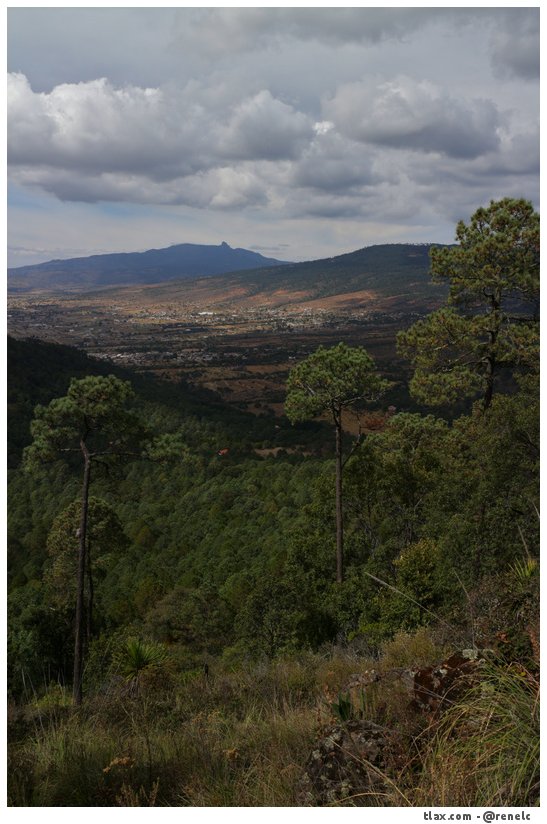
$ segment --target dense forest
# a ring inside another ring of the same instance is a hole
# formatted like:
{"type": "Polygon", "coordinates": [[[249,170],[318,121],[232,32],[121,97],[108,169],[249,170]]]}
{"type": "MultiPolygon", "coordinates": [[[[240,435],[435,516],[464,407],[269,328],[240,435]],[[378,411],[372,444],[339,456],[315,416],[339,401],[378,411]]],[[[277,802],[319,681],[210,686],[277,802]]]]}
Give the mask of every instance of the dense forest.
{"type": "Polygon", "coordinates": [[[449,289],[445,306],[399,334],[398,348],[408,361],[411,394],[429,409],[424,414],[387,407],[388,386],[365,351],[344,345],[316,351],[288,375],[286,417],[246,414],[181,384],[169,384],[115,369],[71,349],[34,340],[8,340],[9,387],[8,662],[9,803],[18,806],[213,806],[538,804],[537,709],[539,658],[539,370],[537,302],[539,290],[539,217],[526,201],[502,200],[457,226],[457,245],[431,249],[432,278],[449,289]],[[308,757],[321,733],[369,723],[399,735],[373,781],[369,770],[349,768],[329,798],[301,787],[308,757]],[[439,708],[411,708],[394,673],[415,672],[470,648],[481,663],[467,685],[439,708]],[[362,425],[358,438],[343,431],[348,407],[357,411],[362,425]],[[359,674],[358,700],[347,683],[359,674]],[[453,415],[465,399],[467,413],[453,415]]]}

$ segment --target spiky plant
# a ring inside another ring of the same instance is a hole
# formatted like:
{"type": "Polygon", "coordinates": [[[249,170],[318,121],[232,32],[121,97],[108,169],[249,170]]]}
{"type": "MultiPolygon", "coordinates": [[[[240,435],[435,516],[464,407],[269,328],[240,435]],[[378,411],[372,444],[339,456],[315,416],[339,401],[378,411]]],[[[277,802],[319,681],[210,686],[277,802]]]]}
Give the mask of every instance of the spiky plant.
{"type": "Polygon", "coordinates": [[[147,642],[137,638],[128,638],[122,647],[116,659],[117,670],[131,686],[138,687],[139,683],[143,676],[156,672],[166,664],[168,657],[168,652],[162,644],[147,642]]]}
{"type": "Polygon", "coordinates": [[[516,560],[510,567],[510,571],[515,580],[515,582],[521,586],[526,586],[530,580],[534,578],[539,571],[539,564],[537,559],[529,557],[529,558],[516,560]]]}

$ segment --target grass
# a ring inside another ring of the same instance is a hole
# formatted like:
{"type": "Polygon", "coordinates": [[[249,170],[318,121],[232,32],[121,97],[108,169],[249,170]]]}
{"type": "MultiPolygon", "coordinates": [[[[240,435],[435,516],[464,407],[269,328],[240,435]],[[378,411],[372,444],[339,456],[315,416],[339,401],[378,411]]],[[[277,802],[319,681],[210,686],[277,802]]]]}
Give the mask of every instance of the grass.
{"type": "MultiPolygon", "coordinates": [[[[16,806],[296,806],[303,767],[317,740],[335,720],[329,700],[340,692],[353,674],[374,668],[386,674],[390,667],[412,665],[440,652],[424,629],[413,635],[398,636],[384,648],[383,658],[375,662],[335,649],[322,656],[309,654],[230,670],[220,663],[212,667],[209,679],[199,672],[170,672],[167,679],[156,666],[148,680],[143,677],[138,693],[128,691],[125,682],[113,683],[110,690],[90,697],[78,711],[69,710],[59,689],[43,701],[14,711],[9,756],[8,804],[16,806]]],[[[398,678],[382,680],[372,686],[364,704],[368,719],[396,730],[403,743],[403,761],[385,780],[386,796],[367,799],[369,805],[418,806],[531,806],[538,801],[538,683],[523,668],[490,666],[482,680],[468,695],[438,719],[411,709],[409,697],[398,678]]]]}
{"type": "Polygon", "coordinates": [[[81,710],[72,714],[29,712],[27,734],[11,745],[9,804],[17,806],[116,806],[125,800],[124,806],[176,805],[209,806],[248,806],[293,805],[300,771],[317,734],[318,718],[315,692],[307,666],[296,662],[281,662],[236,673],[222,672],[207,680],[197,673],[163,695],[157,683],[142,684],[137,696],[124,690],[116,694],[89,699],[81,710]]]}
{"type": "Polygon", "coordinates": [[[520,667],[503,667],[490,666],[481,681],[464,700],[452,708],[443,719],[426,753],[421,781],[416,790],[416,802],[434,806],[534,806],[539,803],[539,680],[520,667]]]}

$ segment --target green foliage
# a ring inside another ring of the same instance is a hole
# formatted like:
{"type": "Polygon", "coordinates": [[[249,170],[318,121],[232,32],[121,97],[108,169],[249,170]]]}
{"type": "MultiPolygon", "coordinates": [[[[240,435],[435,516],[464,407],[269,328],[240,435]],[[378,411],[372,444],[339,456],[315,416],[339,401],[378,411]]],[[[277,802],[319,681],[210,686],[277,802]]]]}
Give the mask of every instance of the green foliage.
{"type": "Polygon", "coordinates": [[[390,419],[384,431],[368,435],[364,443],[348,464],[345,471],[346,483],[348,533],[360,538],[368,555],[377,554],[381,546],[385,547],[391,560],[406,546],[422,535],[430,504],[437,491],[442,469],[445,446],[450,430],[445,421],[434,417],[401,412],[390,419]]]}
{"type": "MultiPolygon", "coordinates": [[[[342,721],[357,713],[354,694],[347,694],[349,676],[365,666],[379,671],[437,664],[447,651],[473,645],[496,648],[501,664],[488,674],[486,686],[455,707],[444,725],[412,740],[413,763],[402,777],[404,796],[418,805],[535,803],[537,796],[536,702],[539,665],[539,406],[536,329],[527,312],[537,292],[537,215],[522,201],[501,201],[458,227],[459,246],[432,253],[435,276],[450,285],[449,304],[400,338],[414,351],[418,392],[447,402],[486,391],[488,357],[493,375],[512,372],[511,395],[498,392],[454,421],[404,412],[387,417],[347,457],[344,467],[344,581],[334,583],[332,552],[336,531],[332,451],[325,449],[327,426],[303,422],[324,413],[340,423],[342,408],[372,402],[385,387],[366,351],[342,345],[316,352],[290,371],[286,412],[299,428],[282,419],[249,417],[181,387],[134,376],[135,395],[124,377],[97,375],[102,366],[81,356],[36,343],[12,342],[10,415],[17,418],[9,479],[8,546],[8,688],[11,697],[22,703],[10,764],[10,799],[18,805],[293,804],[301,769],[328,706],[342,721]],[[82,436],[106,470],[94,473],[86,551],[90,552],[96,620],[84,675],[89,704],[68,717],[66,691],[74,655],[70,638],[73,623],[82,436]],[[25,463],[32,473],[17,467],[18,449],[29,440],[25,428],[36,402],[38,407],[25,463]],[[263,446],[301,447],[273,458],[253,452],[263,446]],[[142,419],[160,436],[143,445],[142,419]],[[122,456],[127,467],[123,477],[113,469],[122,456]],[[216,452],[225,445],[231,450],[220,460],[216,452]],[[328,655],[335,643],[347,652],[328,655]]],[[[406,696],[383,680],[365,695],[367,716],[413,735],[425,720],[409,719],[406,696]]]]}
{"type": "Polygon", "coordinates": [[[354,710],[350,695],[348,692],[344,693],[338,693],[338,700],[334,702],[331,702],[330,707],[335,717],[343,723],[351,719],[354,715],[354,710]]]}
{"type": "Polygon", "coordinates": [[[72,347],[32,340],[17,340],[8,335],[7,340],[8,366],[9,379],[7,388],[8,442],[8,466],[14,469],[19,463],[23,448],[31,443],[30,424],[36,404],[47,405],[52,398],[65,396],[71,378],[87,376],[91,374],[106,374],[110,371],[107,365],[89,357],[72,347]]]}
{"type": "Polygon", "coordinates": [[[321,346],[311,355],[291,370],[287,384],[287,397],[284,410],[292,423],[316,416],[325,411],[338,410],[355,404],[360,401],[375,401],[387,387],[387,383],[376,374],[373,360],[364,349],[357,347],[350,347],[340,342],[337,346],[327,349],[321,346]]]}
{"type": "Polygon", "coordinates": [[[234,611],[226,600],[212,584],[192,589],[179,585],[175,587],[160,600],[156,598],[146,612],[145,624],[152,635],[160,641],[171,644],[175,643],[190,648],[197,653],[219,654],[231,639],[234,611]]]}
{"type": "MultiPolygon", "coordinates": [[[[78,533],[81,515],[81,502],[77,499],[58,515],[53,524],[47,538],[47,549],[50,560],[46,568],[44,576],[49,598],[56,608],[73,610],[76,598],[76,583],[78,540],[78,533]]],[[[89,500],[89,528],[87,532],[87,548],[91,565],[91,572],[95,585],[98,578],[104,578],[108,570],[116,562],[116,556],[127,548],[128,540],[118,517],[111,505],[104,500],[91,496],[89,500]]]]}
{"type": "Polygon", "coordinates": [[[440,538],[444,556],[469,583],[480,578],[484,573],[491,573],[522,555],[524,540],[531,554],[537,556],[539,551],[537,507],[539,500],[539,434],[538,395],[532,391],[512,396],[497,396],[487,413],[460,419],[455,425],[450,438],[445,444],[444,471],[440,477],[437,504],[431,515],[432,526],[440,538]]]}
{"type": "Polygon", "coordinates": [[[29,467],[33,467],[37,461],[52,460],[61,452],[80,452],[82,440],[87,442],[89,450],[104,455],[114,455],[127,450],[127,443],[142,436],[142,429],[137,417],[126,409],[127,403],[135,398],[130,383],[112,376],[91,376],[71,381],[66,396],[52,400],[47,407],[37,406],[31,428],[33,443],[25,451],[25,461],[29,467]]]}
{"type": "Polygon", "coordinates": [[[439,545],[430,539],[422,539],[404,548],[394,563],[395,569],[395,586],[397,591],[391,590],[383,593],[382,608],[384,620],[394,628],[409,630],[430,622],[445,599],[447,585],[441,566],[441,555],[439,545]]]}
{"type": "Polygon", "coordinates": [[[409,385],[413,396],[428,404],[445,405],[453,403],[463,396],[475,397],[484,384],[482,353],[487,338],[489,321],[487,316],[463,317],[453,307],[445,307],[431,314],[424,320],[417,321],[410,329],[398,335],[398,352],[411,361],[415,371],[409,385]]]}
{"type": "Polygon", "coordinates": [[[8,624],[7,647],[8,691],[9,696],[22,697],[28,700],[33,696],[40,693],[51,681],[65,682],[73,660],[73,642],[67,631],[67,621],[64,613],[51,607],[49,600],[45,596],[43,585],[39,581],[33,580],[20,587],[13,589],[8,596],[8,624]]]}
{"type": "Polygon", "coordinates": [[[438,662],[444,660],[451,651],[450,646],[441,644],[435,637],[430,627],[421,626],[414,630],[398,630],[391,639],[382,643],[380,650],[380,658],[383,671],[388,672],[390,669],[404,667],[410,670],[423,668],[431,666],[431,662],[438,662]]]}
{"type": "MultiPolygon", "coordinates": [[[[432,416],[401,414],[392,417],[385,430],[368,436],[346,465],[346,583],[338,595],[332,582],[332,548],[334,537],[332,464],[312,458],[247,460],[229,464],[211,459],[163,463],[134,462],[114,488],[106,478],[97,478],[95,492],[108,502],[116,501],[116,511],[132,542],[123,552],[113,552],[97,589],[98,626],[113,628],[134,622],[157,640],[183,645],[196,653],[216,654],[233,645],[256,654],[276,654],[341,638],[361,637],[373,649],[402,626],[424,619],[417,607],[396,595],[364,575],[367,571],[398,588],[397,559],[414,543],[429,539],[441,547],[438,573],[443,597],[434,612],[449,615],[454,601],[466,597],[452,570],[456,570],[468,589],[479,577],[523,556],[522,533],[532,554],[537,552],[537,405],[532,384],[518,395],[495,397],[488,414],[459,420],[452,428],[432,416]],[[263,638],[268,623],[277,634],[273,641],[263,638]]],[[[27,475],[15,475],[11,487],[10,543],[13,568],[22,572],[29,548],[35,545],[37,572],[28,573],[41,580],[43,563],[51,564],[44,547],[57,506],[66,507],[77,491],[73,481],[71,498],[63,501],[63,487],[72,476],[66,468],[52,484],[27,475]],[[28,521],[37,525],[29,532],[28,521]]],[[[14,612],[12,619],[18,661],[39,661],[41,641],[23,642],[28,636],[14,612]]],[[[192,442],[199,451],[204,430],[197,430],[192,442]]],[[[42,683],[41,667],[32,663],[34,675],[42,683]]],[[[53,464],[48,472],[57,473],[61,464],[53,464]]],[[[32,628],[32,637],[42,637],[32,628]]]]}
{"type": "MultiPolygon", "coordinates": [[[[141,444],[131,442],[132,422],[115,437],[96,434],[94,448],[129,452],[124,478],[110,470],[94,474],[94,495],[114,509],[128,541],[118,547],[113,532],[92,538],[97,623],[106,645],[120,633],[169,644],[178,656],[195,666],[225,652],[227,660],[274,658],[333,642],[349,642],[376,654],[397,632],[435,622],[431,612],[456,626],[457,635],[470,645],[473,631],[487,645],[501,633],[504,654],[531,663],[537,642],[535,624],[537,577],[533,567],[539,551],[537,520],[539,461],[538,402],[533,327],[521,321],[506,325],[503,332],[518,359],[518,382],[512,395],[495,394],[487,411],[477,410],[450,423],[430,415],[399,413],[362,439],[344,466],[344,531],[345,581],[339,586],[332,581],[335,509],[332,459],[325,459],[326,425],[305,423],[294,429],[283,419],[253,418],[191,395],[186,386],[159,384],[135,375],[136,397],[127,399],[154,431],[161,433],[142,461],[141,444]],[[305,451],[265,458],[252,451],[264,445],[305,445],[305,451]],[[229,445],[230,454],[219,460],[218,448],[229,445]]],[[[56,453],[69,460],[52,462],[29,473],[10,471],[8,539],[10,630],[8,654],[12,695],[38,693],[53,680],[66,681],[73,655],[66,642],[71,620],[69,567],[75,557],[62,535],[73,536],[77,526],[78,465],[69,452],[56,453]],[[59,532],[56,553],[47,552],[48,535],[59,532]],[[74,517],[61,516],[72,504],[74,517]]],[[[293,369],[295,416],[332,412],[328,402],[365,404],[379,389],[369,355],[342,345],[319,351],[293,369]],[[306,390],[316,378],[315,396],[306,390]]],[[[52,393],[68,392],[56,380],[55,368],[37,343],[19,354],[20,403],[26,417],[36,400],[47,410],[52,393]],[[24,361],[33,362],[31,383],[24,384],[24,361]],[[39,383],[43,371],[53,389],[39,383]]],[[[486,314],[470,304],[467,295],[438,314],[455,338],[471,329],[483,335],[486,314]]],[[[46,419],[55,412],[64,427],[66,417],[56,400],[50,412],[38,414],[37,435],[49,440],[46,419]]],[[[77,418],[68,441],[49,445],[78,450],[77,418]]],[[[95,363],[74,361],[74,373],[94,375],[95,363]]],[[[106,676],[86,672],[88,690],[98,688],[106,676]]],[[[470,369],[460,375],[457,392],[478,374],[470,369]]],[[[504,308],[517,314],[518,305],[510,295],[504,308]]],[[[90,531],[97,518],[91,507],[90,531]]],[[[93,658],[89,666],[103,672],[93,658]]]]}
{"type": "Polygon", "coordinates": [[[431,249],[431,269],[435,281],[449,283],[448,305],[398,335],[399,351],[412,362],[415,370],[410,386],[415,397],[429,404],[443,405],[465,396],[472,397],[482,392],[484,407],[489,406],[497,379],[504,368],[515,371],[537,367],[539,338],[537,311],[539,296],[539,216],[528,201],[505,198],[475,212],[468,226],[460,221],[456,233],[458,246],[431,249]]]}
{"type": "Polygon", "coordinates": [[[164,666],[168,658],[167,650],[162,644],[147,642],[137,638],[129,638],[122,646],[115,658],[115,671],[123,676],[131,684],[137,684],[142,677],[160,669],[164,666]]]}
{"type": "Polygon", "coordinates": [[[238,633],[246,648],[256,654],[261,654],[271,658],[278,654],[299,648],[299,624],[302,618],[302,612],[295,588],[286,580],[278,581],[273,578],[256,581],[254,586],[236,620],[236,626],[238,633]]]}
{"type": "Polygon", "coordinates": [[[489,207],[477,209],[467,226],[462,220],[457,225],[456,236],[458,247],[431,247],[432,271],[436,280],[449,282],[449,299],[451,303],[464,306],[483,306],[486,300],[498,293],[501,299],[517,295],[531,301],[537,300],[539,285],[540,220],[529,201],[506,198],[499,201],[491,201],[489,207]]]}
{"type": "MultiPolygon", "coordinates": [[[[293,423],[328,411],[335,429],[335,456],[336,478],[335,490],[336,512],[336,578],[338,584],[342,584],[345,571],[342,478],[344,463],[342,459],[342,411],[360,402],[376,399],[389,385],[376,374],[373,361],[363,348],[351,348],[342,342],[328,350],[321,346],[310,356],[291,370],[287,384],[287,394],[285,409],[287,416],[293,423]]],[[[359,446],[359,439],[354,446],[359,446]]]]}
{"type": "Polygon", "coordinates": [[[518,559],[511,565],[510,570],[515,580],[516,584],[520,587],[526,587],[539,573],[539,564],[537,559],[531,558],[524,559],[518,559]]]}

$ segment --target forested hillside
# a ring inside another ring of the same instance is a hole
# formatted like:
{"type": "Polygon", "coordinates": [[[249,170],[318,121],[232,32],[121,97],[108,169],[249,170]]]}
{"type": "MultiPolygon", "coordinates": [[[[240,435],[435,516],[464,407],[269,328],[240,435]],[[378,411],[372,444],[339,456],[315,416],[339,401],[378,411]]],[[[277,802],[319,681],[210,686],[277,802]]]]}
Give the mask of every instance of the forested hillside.
{"type": "MultiPolygon", "coordinates": [[[[12,707],[11,803],[19,805],[291,805],[302,802],[297,789],[314,737],[335,718],[345,723],[360,716],[400,730],[402,752],[424,747],[410,771],[399,762],[400,797],[356,803],[536,803],[538,778],[531,760],[512,790],[497,773],[487,789],[479,768],[457,797],[436,796],[434,751],[445,732],[436,715],[412,714],[396,689],[372,700],[361,686],[361,709],[343,689],[350,674],[434,665],[454,651],[490,649],[494,695],[513,701],[534,694],[538,665],[539,536],[538,532],[539,420],[537,319],[511,315],[516,293],[528,298],[538,293],[538,220],[523,201],[503,201],[458,231],[459,246],[439,250],[432,258],[433,273],[451,288],[448,305],[400,335],[399,345],[413,367],[412,393],[432,410],[426,414],[388,408],[384,384],[370,359],[342,346],[294,368],[287,418],[247,415],[180,385],[161,384],[108,368],[67,347],[9,340],[10,422],[9,519],[9,690],[12,707]],[[74,671],[74,622],[82,631],[83,702],[75,714],[68,709],[74,671]],[[342,433],[339,418],[346,405],[356,405],[363,425],[358,439],[342,433]],[[86,523],[82,518],[82,475],[100,419],[104,426],[93,449],[86,523]],[[87,755],[73,759],[54,748],[54,735],[63,735],[87,755]],[[473,406],[454,421],[437,413],[467,396],[473,406]],[[25,772],[38,722],[41,758],[25,772]],[[343,575],[335,557],[343,505],[343,575]],[[176,750],[173,728],[185,739],[190,760],[176,750]],[[501,392],[508,370],[517,390],[501,392]],[[137,422],[131,432],[120,429],[121,420],[137,422]],[[524,223],[524,245],[512,234],[524,223]],[[120,408],[107,406],[115,388],[120,408]],[[359,388],[365,368],[370,391],[359,388]],[[315,420],[324,408],[335,417],[315,420]]],[[[469,773],[471,754],[460,751],[458,770],[469,773]]]]}

